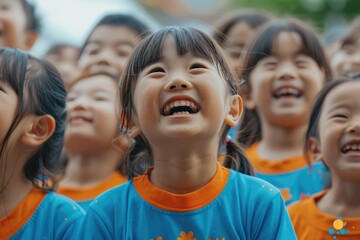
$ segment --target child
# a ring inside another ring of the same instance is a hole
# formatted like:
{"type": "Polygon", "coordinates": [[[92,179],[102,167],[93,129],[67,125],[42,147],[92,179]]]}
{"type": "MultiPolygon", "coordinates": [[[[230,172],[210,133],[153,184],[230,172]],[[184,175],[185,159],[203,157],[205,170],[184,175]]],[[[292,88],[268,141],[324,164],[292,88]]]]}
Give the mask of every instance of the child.
{"type": "Polygon", "coordinates": [[[314,170],[310,172],[302,152],[302,142],[306,129],[309,116],[309,109],[316,95],[326,81],[331,78],[329,67],[321,45],[316,35],[307,25],[296,20],[279,20],[265,24],[249,47],[244,57],[243,74],[244,83],[242,90],[246,96],[245,105],[248,110],[245,114],[253,114],[258,117],[242,124],[239,129],[240,141],[249,146],[246,153],[256,172],[256,176],[263,179],[280,188],[286,204],[296,201],[307,196],[318,192],[324,188],[327,171],[321,162],[313,163],[314,170]],[[240,139],[245,132],[249,139],[240,139]],[[254,130],[250,134],[243,129],[254,130]]]}
{"type": "MultiPolygon", "coordinates": [[[[271,19],[270,15],[263,12],[257,11],[245,10],[237,10],[223,17],[215,23],[215,30],[213,34],[213,37],[217,42],[224,50],[224,52],[236,73],[239,74],[242,68],[241,63],[241,54],[243,57],[245,47],[251,40],[260,27],[271,19]]],[[[229,137],[235,140],[238,125],[229,131],[229,137]]],[[[242,119],[244,122],[250,119],[242,119]]]]}
{"type": "Polygon", "coordinates": [[[270,15],[259,11],[245,10],[237,10],[228,14],[224,17],[218,20],[214,25],[215,31],[214,29],[213,37],[217,42],[224,50],[225,54],[232,66],[237,72],[242,69],[240,65],[240,57],[243,52],[245,45],[252,39],[254,35],[260,27],[271,19],[270,15]]]}
{"type": "Polygon", "coordinates": [[[78,205],[69,199],[51,192],[54,187],[54,179],[52,174],[61,151],[66,120],[65,98],[66,94],[60,75],[53,66],[28,55],[20,50],[0,49],[0,117],[1,121],[0,132],[0,239],[71,239],[84,213],[78,205]]]}
{"type": "Polygon", "coordinates": [[[117,89],[119,78],[105,73],[90,74],[86,73],[73,83],[68,93],[67,99],[68,119],[65,135],[65,141],[64,148],[67,155],[67,164],[64,177],[57,192],[74,200],[86,211],[89,205],[96,196],[112,187],[119,185],[127,181],[127,178],[117,170],[116,170],[123,158],[123,152],[118,149],[113,143],[119,132],[118,128],[119,124],[115,107],[117,96],[117,89]]]}
{"type": "Polygon", "coordinates": [[[35,15],[33,6],[30,5],[27,0],[0,0],[0,47],[4,47],[19,48],[25,50],[30,50],[33,45],[37,39],[38,36],[39,24],[38,20],[35,15]]]}
{"type": "Polygon", "coordinates": [[[348,78],[335,80],[331,82],[321,91],[316,100],[312,110],[306,137],[305,154],[312,153],[314,160],[323,161],[330,170],[332,177],[332,184],[331,188],[301,202],[295,203],[289,207],[289,211],[298,239],[360,239],[360,156],[359,152],[360,136],[360,75],[358,75],[352,80],[348,78]]]}
{"type": "Polygon", "coordinates": [[[75,78],[77,74],[77,64],[79,57],[79,48],[76,47],[72,45],[66,44],[56,44],[49,49],[43,58],[51,62],[59,71],[60,72],[63,79],[64,80],[66,89],[70,89],[69,88],[75,78]]]}
{"type": "Polygon", "coordinates": [[[118,14],[110,14],[101,19],[92,30],[80,51],[79,68],[82,70],[90,72],[105,71],[113,75],[117,75],[121,76],[124,67],[133,50],[140,40],[146,36],[150,31],[148,27],[143,23],[130,15],[118,14]]]}
{"type": "Polygon", "coordinates": [[[360,71],[360,17],[354,21],[344,38],[340,40],[339,48],[332,56],[330,60],[330,65],[332,69],[334,76],[338,77],[346,75],[355,73],[360,71]]]}
{"type": "MultiPolygon", "coordinates": [[[[207,35],[197,30],[190,28],[168,27],[152,35],[141,43],[135,50],[125,70],[120,86],[121,105],[123,112],[122,130],[127,134],[130,126],[133,137],[137,131],[146,140],[150,158],[143,159],[140,155],[129,160],[128,169],[133,169],[143,162],[153,161],[153,166],[142,176],[136,177],[126,184],[108,191],[96,199],[91,205],[81,231],[83,239],[296,239],[280,194],[274,187],[263,181],[222,167],[217,160],[218,150],[230,127],[237,123],[242,111],[242,99],[237,93],[236,80],[225,61],[219,46],[207,35]]],[[[251,174],[251,166],[241,154],[236,144],[230,141],[227,144],[229,155],[244,173],[251,174]]]]}

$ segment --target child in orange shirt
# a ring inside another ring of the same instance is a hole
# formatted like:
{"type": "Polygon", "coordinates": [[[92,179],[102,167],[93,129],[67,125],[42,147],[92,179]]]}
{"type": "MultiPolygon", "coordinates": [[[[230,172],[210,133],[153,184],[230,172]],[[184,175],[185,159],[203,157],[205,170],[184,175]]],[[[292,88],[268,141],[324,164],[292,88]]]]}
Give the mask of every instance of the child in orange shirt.
{"type": "MultiPolygon", "coordinates": [[[[250,146],[247,150],[246,154],[255,170],[255,175],[271,183],[280,189],[287,205],[324,189],[328,176],[328,172],[321,162],[314,163],[313,167],[316,171],[309,171],[303,152],[303,141],[309,116],[309,109],[316,95],[327,80],[331,78],[330,69],[320,42],[315,33],[310,27],[298,20],[279,20],[266,23],[254,38],[253,42],[249,46],[244,57],[243,71],[242,75],[244,82],[242,89],[245,95],[245,106],[248,110],[245,115],[255,116],[254,120],[247,121],[240,125],[239,132],[241,142],[250,146]]],[[[245,120],[250,118],[244,115],[245,120]]]]}
{"type": "MultiPolygon", "coordinates": [[[[115,107],[119,77],[110,75],[107,73],[86,73],[73,83],[68,93],[67,100],[68,115],[64,146],[67,157],[67,163],[64,176],[57,192],[74,200],[86,211],[89,205],[96,196],[113,187],[121,184],[127,181],[127,178],[117,169],[122,161],[125,149],[119,149],[114,142],[119,133],[118,129],[119,123],[115,107]]],[[[120,141],[117,143],[124,143],[120,141]]]]}
{"type": "Polygon", "coordinates": [[[291,205],[288,210],[298,237],[300,239],[360,239],[360,94],[360,76],[359,74],[352,79],[348,78],[335,80],[329,83],[319,94],[312,109],[310,120],[306,136],[306,142],[305,153],[310,153],[315,160],[324,161],[326,165],[330,170],[332,177],[332,184],[331,188],[303,201],[291,205]]]}

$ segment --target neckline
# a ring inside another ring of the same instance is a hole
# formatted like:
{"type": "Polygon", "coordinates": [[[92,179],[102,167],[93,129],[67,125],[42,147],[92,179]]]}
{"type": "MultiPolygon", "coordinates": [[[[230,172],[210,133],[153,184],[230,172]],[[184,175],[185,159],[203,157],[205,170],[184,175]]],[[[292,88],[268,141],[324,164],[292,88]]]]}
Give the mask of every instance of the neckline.
{"type": "Polygon", "coordinates": [[[134,186],[139,195],[147,202],[154,206],[164,210],[176,212],[185,212],[194,210],[199,209],[205,206],[217,198],[225,187],[227,183],[230,173],[229,169],[227,169],[220,165],[220,163],[217,163],[217,169],[215,174],[212,178],[206,185],[199,189],[195,191],[189,193],[183,194],[175,194],[164,190],[157,187],[150,182],[149,175],[151,170],[145,175],[134,178],[133,181],[134,186]]]}

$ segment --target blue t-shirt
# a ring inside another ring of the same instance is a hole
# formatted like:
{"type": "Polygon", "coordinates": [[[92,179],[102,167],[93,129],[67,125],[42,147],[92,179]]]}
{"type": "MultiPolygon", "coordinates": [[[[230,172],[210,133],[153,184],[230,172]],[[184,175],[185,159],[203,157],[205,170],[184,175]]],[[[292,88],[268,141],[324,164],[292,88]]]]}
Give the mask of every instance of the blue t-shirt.
{"type": "Polygon", "coordinates": [[[276,187],[280,190],[286,205],[288,205],[292,203],[306,198],[323,190],[328,187],[331,181],[331,175],[329,171],[322,162],[313,162],[310,169],[307,163],[304,155],[297,156],[279,161],[278,160],[264,159],[258,156],[258,144],[255,144],[246,151],[246,155],[254,168],[256,177],[263,179],[276,187]]]}
{"type": "Polygon", "coordinates": [[[0,239],[9,239],[13,240],[18,239],[49,239],[53,240],[62,239],[74,239],[79,229],[82,220],[85,214],[83,210],[73,201],[63,196],[61,196],[55,193],[44,193],[34,188],[23,201],[6,217],[0,221],[0,239]]]}
{"type": "Polygon", "coordinates": [[[178,239],[229,239],[285,239],[290,240],[296,237],[279,190],[262,180],[235,172],[218,165],[218,170],[210,182],[199,190],[186,194],[173,194],[160,189],[151,184],[147,175],[135,178],[124,185],[111,189],[98,197],[90,206],[81,229],[81,239],[151,239],[155,240],[178,239]]]}

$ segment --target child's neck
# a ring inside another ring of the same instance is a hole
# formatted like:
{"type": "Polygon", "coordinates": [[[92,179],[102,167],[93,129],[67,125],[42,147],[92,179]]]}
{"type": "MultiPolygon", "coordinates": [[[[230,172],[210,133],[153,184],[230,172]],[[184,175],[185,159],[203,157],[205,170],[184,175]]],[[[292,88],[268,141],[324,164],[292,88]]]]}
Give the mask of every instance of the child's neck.
{"type": "Polygon", "coordinates": [[[208,183],[215,174],[217,169],[217,156],[218,150],[216,144],[200,144],[199,147],[196,143],[192,142],[193,146],[186,146],[187,144],[175,144],[174,146],[166,145],[166,147],[159,148],[161,151],[156,151],[153,147],[154,163],[154,167],[150,177],[152,184],[164,190],[177,194],[182,194],[192,192],[202,187],[208,183]]]}
{"type": "Polygon", "coordinates": [[[336,176],[332,176],[332,186],[323,198],[319,200],[317,204],[320,210],[328,214],[335,216],[349,217],[353,217],[360,218],[360,180],[351,181],[340,179],[336,176]]]}
{"type": "Polygon", "coordinates": [[[277,126],[270,126],[268,125],[263,127],[262,134],[262,140],[260,141],[258,153],[260,157],[273,160],[282,160],[287,159],[291,157],[303,155],[304,138],[306,131],[306,126],[303,126],[295,128],[285,128],[277,126]]]}
{"type": "Polygon", "coordinates": [[[97,154],[92,153],[90,154],[79,153],[73,154],[69,153],[68,160],[64,177],[60,183],[60,185],[64,186],[79,187],[90,186],[99,182],[105,179],[110,176],[114,173],[116,168],[122,159],[122,156],[117,149],[113,149],[101,152],[97,154]]]}
{"type": "Polygon", "coordinates": [[[8,215],[12,210],[16,208],[21,201],[26,197],[33,188],[31,182],[24,177],[21,170],[20,173],[22,174],[16,174],[14,171],[10,181],[7,177],[1,179],[0,184],[0,220],[8,215]],[[1,181],[4,180],[4,182],[1,181]]]}

